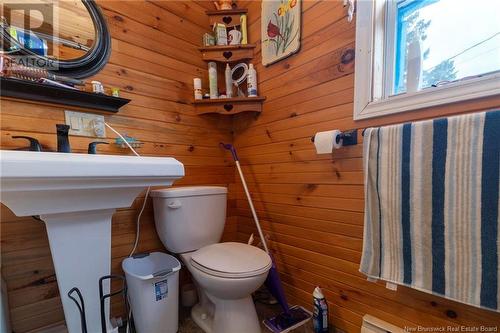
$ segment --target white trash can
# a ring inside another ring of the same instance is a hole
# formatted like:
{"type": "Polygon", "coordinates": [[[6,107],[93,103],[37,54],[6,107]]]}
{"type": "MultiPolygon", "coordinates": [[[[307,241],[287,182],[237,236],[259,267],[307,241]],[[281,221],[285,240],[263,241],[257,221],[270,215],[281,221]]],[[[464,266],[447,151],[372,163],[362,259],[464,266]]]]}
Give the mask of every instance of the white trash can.
{"type": "Polygon", "coordinates": [[[138,254],[132,257],[126,258],[122,263],[122,267],[125,273],[128,290],[128,295],[136,329],[138,333],[176,333],[178,329],[179,276],[179,272],[181,265],[179,261],[174,257],[165,253],[155,252],[147,254],[138,254]]]}

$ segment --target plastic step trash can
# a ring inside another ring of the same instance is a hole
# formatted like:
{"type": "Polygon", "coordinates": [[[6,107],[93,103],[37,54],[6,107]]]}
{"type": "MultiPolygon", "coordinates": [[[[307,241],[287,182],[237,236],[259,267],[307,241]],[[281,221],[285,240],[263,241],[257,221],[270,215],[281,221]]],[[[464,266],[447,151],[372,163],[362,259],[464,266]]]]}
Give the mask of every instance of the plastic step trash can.
{"type": "Polygon", "coordinates": [[[134,320],[135,327],[138,333],[176,333],[178,329],[179,276],[179,272],[181,265],[179,261],[173,256],[159,252],[151,252],[153,253],[138,254],[123,260],[122,267],[125,273],[128,290],[128,296],[134,320]]]}

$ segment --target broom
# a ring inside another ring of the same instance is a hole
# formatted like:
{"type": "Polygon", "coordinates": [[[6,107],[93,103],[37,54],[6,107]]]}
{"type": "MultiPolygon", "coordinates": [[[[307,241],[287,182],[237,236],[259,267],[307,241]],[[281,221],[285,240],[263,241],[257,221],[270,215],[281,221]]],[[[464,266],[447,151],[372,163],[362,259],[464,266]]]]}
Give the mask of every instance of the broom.
{"type": "Polygon", "coordinates": [[[244,189],[257,229],[264,249],[271,258],[272,262],[272,266],[269,271],[265,284],[270,293],[274,296],[282,308],[283,312],[273,317],[264,320],[263,323],[269,330],[275,333],[285,333],[306,323],[311,318],[312,314],[301,306],[296,305],[292,307],[289,306],[284,292],[275,261],[267,245],[266,240],[262,231],[259,220],[250,195],[238,158],[235,148],[232,144],[228,144],[220,143],[220,146],[230,151],[234,160],[244,189]]]}

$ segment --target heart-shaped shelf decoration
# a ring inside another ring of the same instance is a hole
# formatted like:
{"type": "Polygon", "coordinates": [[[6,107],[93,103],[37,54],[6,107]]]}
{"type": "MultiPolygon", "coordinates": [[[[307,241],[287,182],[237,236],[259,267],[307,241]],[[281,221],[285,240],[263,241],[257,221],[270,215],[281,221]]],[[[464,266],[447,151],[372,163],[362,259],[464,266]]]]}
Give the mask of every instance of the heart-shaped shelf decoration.
{"type": "Polygon", "coordinates": [[[231,104],[224,104],[223,108],[228,112],[229,112],[233,109],[233,105],[231,104]]]}
{"type": "Polygon", "coordinates": [[[229,59],[232,57],[233,53],[230,51],[227,51],[223,52],[223,54],[224,58],[229,59]]]}
{"type": "Polygon", "coordinates": [[[231,23],[232,21],[232,17],[230,16],[224,16],[222,19],[223,22],[227,25],[231,23]]]}

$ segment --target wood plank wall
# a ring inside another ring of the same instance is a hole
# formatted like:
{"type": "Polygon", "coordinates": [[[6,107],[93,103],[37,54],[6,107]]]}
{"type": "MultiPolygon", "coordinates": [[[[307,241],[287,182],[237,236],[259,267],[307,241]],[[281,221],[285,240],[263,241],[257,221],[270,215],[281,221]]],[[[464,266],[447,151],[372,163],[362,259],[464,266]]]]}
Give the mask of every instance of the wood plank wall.
{"type": "MultiPolygon", "coordinates": [[[[220,140],[232,140],[230,119],[218,116],[197,116],[189,103],[192,96],[192,78],[206,75],[206,66],[196,48],[200,46],[202,34],[208,30],[208,19],[204,12],[206,8],[196,2],[168,1],[157,2],[135,1],[98,1],[107,19],[112,35],[112,52],[110,62],[96,78],[108,86],[116,86],[120,88],[124,97],[131,98],[132,102],[115,115],[106,115],[106,121],[121,132],[136,137],[145,142],[139,153],[144,155],[177,157],[185,165],[186,176],[175,185],[211,184],[227,186],[234,178],[234,168],[227,155],[217,147],[220,140]]],[[[12,325],[15,332],[20,333],[60,322],[64,319],[44,224],[29,218],[17,218],[3,205],[1,213],[1,252],[2,274],[8,286],[12,325]]],[[[45,150],[56,150],[55,124],[64,122],[64,107],[1,99],[1,149],[11,149],[24,146],[26,142],[11,139],[12,135],[27,135],[39,138],[45,150]]],[[[143,199],[139,197],[130,209],[121,209],[113,216],[112,235],[112,270],[116,273],[120,272],[121,261],[131,250],[135,235],[135,220],[143,199]]],[[[164,250],[154,228],[152,205],[149,199],[143,216],[139,251],[164,250]]],[[[77,152],[85,152],[91,138],[71,137],[72,149],[77,152]]],[[[236,231],[235,219],[229,209],[225,240],[234,238],[236,231]]],[[[129,155],[129,151],[110,146],[98,146],[101,153],[129,155]]],[[[120,315],[121,303],[114,303],[114,315],[120,315]]],[[[108,143],[116,136],[107,130],[108,143]]],[[[229,200],[230,209],[233,203],[229,200]]]]}
{"type": "MultiPolygon", "coordinates": [[[[101,5],[109,23],[113,38],[113,50],[110,62],[96,78],[108,85],[118,86],[132,102],[116,115],[107,116],[107,121],[121,131],[146,141],[139,153],[158,156],[177,156],[186,166],[186,177],[177,184],[230,184],[229,212],[225,238],[245,241],[254,229],[249,210],[238,182],[234,185],[234,169],[229,158],[216,147],[219,140],[232,140],[232,130],[265,229],[270,238],[291,303],[299,303],[310,308],[312,287],[316,285],[324,286],[331,309],[331,319],[336,326],[348,332],[359,332],[362,314],[369,313],[398,325],[493,325],[500,322],[499,315],[435,297],[406,288],[390,291],[381,284],[368,283],[357,271],[362,240],[362,209],[361,146],[341,149],[333,157],[316,155],[309,140],[313,132],[335,128],[345,129],[385,124],[463,112],[478,111],[500,106],[499,99],[488,99],[357,123],[352,120],[353,80],[353,63],[340,64],[341,55],[354,47],[354,23],[347,23],[340,1],[304,1],[302,49],[299,54],[267,68],[261,68],[259,52],[256,60],[261,92],[268,97],[262,116],[244,115],[236,117],[233,125],[230,119],[216,116],[195,116],[190,102],[193,76],[206,76],[205,66],[196,50],[208,22],[203,10],[213,7],[210,1],[101,1],[101,5]]],[[[62,321],[63,316],[44,225],[29,218],[17,218],[2,205],[1,215],[2,274],[7,281],[13,326],[16,332],[25,332],[62,321]]],[[[1,149],[13,149],[23,144],[10,136],[26,134],[38,137],[46,149],[55,149],[55,124],[63,121],[64,108],[2,99],[1,104],[1,149]]],[[[134,236],[135,218],[142,199],[138,199],[131,208],[117,211],[113,220],[112,270],[118,273],[120,262],[130,251],[134,236]]],[[[155,233],[150,201],[142,222],[141,251],[159,250],[163,248],[155,233]]],[[[258,44],[260,37],[260,2],[240,1],[240,5],[249,9],[250,41],[258,44]]],[[[84,152],[90,139],[71,137],[75,151],[84,152]]],[[[111,146],[99,148],[105,153],[122,154],[127,152],[111,146]]],[[[113,312],[120,314],[120,304],[116,303],[113,312]]]]}
{"type": "MultiPolygon", "coordinates": [[[[359,332],[363,315],[368,313],[399,326],[500,325],[500,315],[402,287],[395,292],[385,288],[384,284],[367,282],[364,276],[358,272],[362,243],[363,202],[362,157],[362,145],[341,149],[332,156],[315,154],[310,138],[316,131],[335,129],[348,129],[496,108],[500,106],[498,97],[360,122],[353,122],[353,62],[341,62],[342,56],[355,47],[355,22],[347,23],[342,1],[304,1],[303,6],[302,48],[298,54],[267,68],[262,68],[259,49],[254,61],[258,74],[260,94],[267,96],[261,116],[241,115],[235,119],[234,143],[238,150],[265,232],[269,235],[290,303],[298,303],[310,309],[314,285],[322,286],[330,305],[330,319],[334,325],[348,332],[359,332]]],[[[242,189],[238,183],[231,188],[236,193],[238,213],[238,238],[244,242],[255,229],[242,189]]],[[[249,8],[249,38],[252,43],[260,44],[260,1],[239,1],[240,5],[249,8]]]]}

